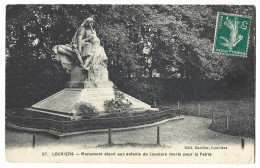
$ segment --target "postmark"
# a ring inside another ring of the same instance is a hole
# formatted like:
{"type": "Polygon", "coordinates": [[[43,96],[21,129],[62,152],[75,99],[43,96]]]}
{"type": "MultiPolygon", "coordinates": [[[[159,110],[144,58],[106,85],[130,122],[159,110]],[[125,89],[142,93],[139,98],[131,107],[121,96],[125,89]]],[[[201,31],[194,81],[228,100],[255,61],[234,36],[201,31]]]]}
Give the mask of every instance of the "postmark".
{"type": "Polygon", "coordinates": [[[250,28],[251,18],[250,16],[246,16],[234,14],[230,14],[224,13],[219,12],[217,16],[216,28],[215,33],[213,51],[213,53],[217,53],[235,56],[247,57],[247,53],[249,40],[250,28]]]}

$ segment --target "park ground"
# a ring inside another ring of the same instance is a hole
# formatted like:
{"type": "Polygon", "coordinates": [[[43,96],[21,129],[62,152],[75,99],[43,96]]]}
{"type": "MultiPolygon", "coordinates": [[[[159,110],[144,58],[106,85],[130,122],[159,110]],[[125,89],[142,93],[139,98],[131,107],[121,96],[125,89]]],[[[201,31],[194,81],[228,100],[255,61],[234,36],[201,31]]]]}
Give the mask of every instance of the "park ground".
{"type": "MultiPolygon", "coordinates": [[[[208,157],[203,159],[199,156],[197,160],[193,158],[186,158],[182,159],[175,157],[171,158],[173,163],[187,163],[185,162],[197,163],[254,163],[254,148],[255,140],[253,135],[253,131],[244,132],[251,127],[254,131],[254,117],[254,106],[252,100],[243,100],[239,101],[200,101],[201,109],[201,117],[196,116],[196,106],[195,102],[191,103],[181,103],[180,106],[186,114],[180,115],[185,119],[176,120],[172,120],[165,123],[148,127],[121,131],[116,131],[112,129],[111,144],[108,144],[108,132],[90,133],[65,137],[58,139],[43,133],[35,133],[35,149],[33,149],[33,133],[6,128],[6,160],[20,162],[29,161],[46,161],[61,162],[69,162],[68,158],[62,158],[65,160],[56,160],[60,158],[51,156],[58,151],[74,151],[79,153],[83,151],[93,152],[97,151],[102,152],[107,151],[114,152],[112,151],[130,152],[135,151],[142,152],[148,149],[155,152],[163,152],[167,151],[176,152],[210,152],[214,156],[212,160],[208,157]],[[215,111],[220,116],[225,114],[222,110],[224,111],[227,104],[229,105],[229,116],[235,116],[231,123],[238,127],[235,130],[233,125],[230,125],[230,132],[222,132],[218,129],[223,127],[220,119],[216,119],[216,124],[212,126],[212,121],[210,117],[210,112],[215,111]],[[195,150],[194,146],[213,147],[223,147],[228,148],[225,150],[195,150]],[[157,129],[158,125],[160,129],[160,145],[157,144],[157,129]],[[48,151],[48,158],[36,156],[42,156],[43,151],[48,151]],[[185,149],[186,146],[191,146],[194,150],[185,149]],[[14,158],[13,156],[18,154],[25,157],[20,157],[14,158]],[[247,104],[247,109],[244,105],[243,107],[241,103],[247,104]],[[243,116],[247,119],[243,121],[243,116]],[[227,157],[222,157],[224,153],[227,157]],[[243,134],[250,136],[241,136],[243,134]],[[241,141],[244,140],[243,146],[241,141]],[[237,131],[239,128],[243,130],[237,131]],[[235,136],[227,134],[235,134],[235,136]],[[240,123],[234,123],[238,121],[240,123]]],[[[146,161],[156,163],[170,161],[163,158],[155,160],[155,157],[148,157],[146,161]]],[[[95,160],[98,162],[122,162],[116,158],[109,157],[109,160],[95,160]]],[[[86,160],[88,157],[75,157],[85,162],[93,162],[93,160],[86,160]]],[[[134,159],[128,158],[133,162],[143,163],[143,161],[134,159]]],[[[176,107],[173,103],[171,107],[176,107]]]]}
{"type": "MultiPolygon", "coordinates": [[[[209,129],[209,125],[211,124],[211,120],[206,118],[199,117],[193,116],[189,116],[183,115],[184,119],[178,120],[172,120],[160,125],[160,140],[162,147],[174,147],[183,143],[193,145],[191,144],[202,145],[240,145],[241,141],[240,137],[228,135],[216,132],[209,129]]],[[[51,147],[66,146],[70,146],[78,148],[82,148],[105,147],[108,142],[108,135],[107,131],[102,133],[89,133],[80,135],[64,137],[60,139],[55,138],[46,134],[36,134],[36,148],[48,146],[51,147]]],[[[123,147],[127,146],[136,147],[151,147],[156,146],[157,138],[157,126],[151,126],[151,127],[122,131],[112,131],[112,143],[114,143],[114,146],[123,147]]],[[[13,147],[32,147],[32,141],[33,133],[27,132],[23,132],[11,129],[6,129],[6,148],[13,147]]],[[[254,139],[252,138],[245,138],[245,144],[254,144],[254,139]]]]}
{"type": "MultiPolygon", "coordinates": [[[[212,122],[209,126],[210,129],[219,132],[232,135],[250,137],[255,137],[255,100],[252,98],[246,98],[238,100],[218,100],[196,101],[189,102],[183,103],[185,102],[179,102],[179,105],[182,110],[182,114],[194,116],[199,116],[199,105],[200,107],[200,116],[204,118],[212,118],[212,113],[214,113],[215,118],[215,122],[213,125],[212,122]],[[228,116],[229,125],[229,129],[225,131],[226,116],[228,116]]],[[[177,108],[177,103],[173,104],[167,104],[165,105],[171,108],[177,108]]]]}
{"type": "MultiPolygon", "coordinates": [[[[243,100],[210,101],[204,101],[185,103],[180,102],[180,108],[182,109],[184,120],[170,121],[160,125],[160,129],[161,145],[173,146],[184,142],[188,144],[240,144],[240,138],[242,137],[247,138],[246,142],[254,143],[255,120],[254,107],[254,99],[245,99],[243,100]],[[227,107],[228,105],[229,125],[229,130],[225,132],[225,124],[222,117],[226,115],[227,107]],[[211,114],[214,111],[216,118],[216,122],[212,125],[211,114]],[[200,104],[200,117],[197,116],[198,112],[198,104],[200,104]]],[[[56,146],[61,144],[64,145],[75,145],[78,147],[97,147],[107,144],[107,132],[103,133],[92,133],[62,138],[58,140],[48,135],[40,133],[36,135],[36,146],[56,146]]],[[[157,126],[153,126],[145,128],[123,131],[113,131],[112,141],[117,146],[126,146],[128,145],[133,146],[150,147],[156,145],[156,132],[157,126]]],[[[11,129],[6,129],[6,147],[32,147],[32,133],[19,131],[11,129]]],[[[176,108],[178,104],[168,104],[169,107],[176,108]]]]}

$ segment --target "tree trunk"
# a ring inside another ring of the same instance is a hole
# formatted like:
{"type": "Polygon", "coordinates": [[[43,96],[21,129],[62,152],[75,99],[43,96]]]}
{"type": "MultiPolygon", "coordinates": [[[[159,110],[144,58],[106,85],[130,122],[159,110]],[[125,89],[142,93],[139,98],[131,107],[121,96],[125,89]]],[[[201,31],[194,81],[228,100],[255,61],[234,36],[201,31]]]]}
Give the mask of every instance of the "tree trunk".
{"type": "Polygon", "coordinates": [[[149,68],[149,77],[151,80],[152,76],[153,68],[149,68]]]}

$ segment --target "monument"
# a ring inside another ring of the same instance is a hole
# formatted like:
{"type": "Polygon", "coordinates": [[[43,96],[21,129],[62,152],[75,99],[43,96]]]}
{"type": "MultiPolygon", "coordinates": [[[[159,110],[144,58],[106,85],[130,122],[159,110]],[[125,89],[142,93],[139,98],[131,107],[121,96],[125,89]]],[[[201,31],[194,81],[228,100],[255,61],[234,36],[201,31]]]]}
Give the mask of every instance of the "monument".
{"type": "Polygon", "coordinates": [[[107,66],[107,57],[104,49],[100,44],[100,40],[97,36],[96,32],[92,28],[94,20],[91,18],[86,18],[76,32],[70,44],[61,45],[57,45],[53,47],[56,58],[62,65],[66,72],[71,74],[71,80],[67,84],[67,88],[37,103],[32,106],[33,109],[51,111],[65,114],[67,113],[74,116],[89,115],[104,115],[110,111],[108,110],[126,111],[126,107],[130,111],[139,112],[137,111],[158,110],[139,100],[116,89],[116,86],[109,80],[107,66]],[[110,106],[118,106],[115,110],[110,106]],[[81,108],[85,108],[85,112],[82,112],[81,108]],[[119,94],[120,96],[115,96],[119,94]]]}
{"type": "Polygon", "coordinates": [[[180,109],[172,110],[161,110],[154,108],[147,104],[129,95],[118,90],[117,88],[109,78],[107,67],[108,59],[104,49],[100,44],[100,40],[92,27],[94,22],[93,18],[86,18],[83,22],[74,35],[70,44],[60,45],[55,45],[53,49],[56,59],[61,63],[63,67],[71,76],[71,80],[66,84],[66,88],[59,92],[33,105],[29,108],[17,109],[7,109],[7,126],[15,129],[35,131],[46,132],[58,137],[83,133],[95,130],[105,130],[109,128],[125,128],[130,129],[139,126],[143,127],[147,124],[152,124],[164,120],[165,122],[172,119],[176,119],[177,114],[180,114],[180,109]]]}

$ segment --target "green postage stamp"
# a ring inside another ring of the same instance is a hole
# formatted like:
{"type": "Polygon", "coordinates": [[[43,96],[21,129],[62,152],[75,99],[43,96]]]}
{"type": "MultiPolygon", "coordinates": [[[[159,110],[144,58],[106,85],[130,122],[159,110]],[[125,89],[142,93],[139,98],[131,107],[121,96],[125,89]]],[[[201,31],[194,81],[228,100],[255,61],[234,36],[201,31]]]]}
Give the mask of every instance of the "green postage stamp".
{"type": "Polygon", "coordinates": [[[251,18],[250,16],[246,16],[233,14],[222,13],[218,13],[216,27],[214,42],[213,52],[216,53],[226,54],[229,55],[246,57],[247,55],[247,50],[249,41],[250,25],[251,18]]]}

